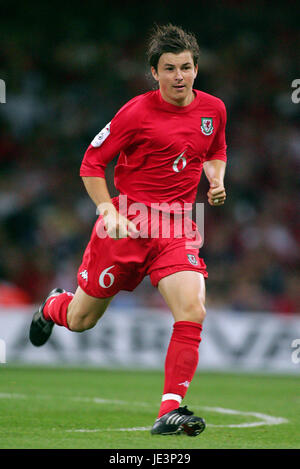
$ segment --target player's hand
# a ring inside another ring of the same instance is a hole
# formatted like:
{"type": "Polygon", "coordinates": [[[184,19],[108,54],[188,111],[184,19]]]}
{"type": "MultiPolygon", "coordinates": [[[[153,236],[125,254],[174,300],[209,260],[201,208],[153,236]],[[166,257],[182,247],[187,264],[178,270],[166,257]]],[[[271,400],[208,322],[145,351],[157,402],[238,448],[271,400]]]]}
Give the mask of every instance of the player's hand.
{"type": "Polygon", "coordinates": [[[116,240],[121,239],[128,237],[136,238],[139,233],[136,227],[133,222],[129,220],[118,212],[113,205],[107,204],[106,208],[102,208],[101,213],[103,218],[105,229],[109,237],[116,240]]]}
{"type": "Polygon", "coordinates": [[[207,191],[208,201],[211,206],[219,206],[224,204],[226,198],[226,194],[224,186],[222,182],[221,182],[217,179],[213,179],[210,184],[210,188],[208,192],[207,191]]]}

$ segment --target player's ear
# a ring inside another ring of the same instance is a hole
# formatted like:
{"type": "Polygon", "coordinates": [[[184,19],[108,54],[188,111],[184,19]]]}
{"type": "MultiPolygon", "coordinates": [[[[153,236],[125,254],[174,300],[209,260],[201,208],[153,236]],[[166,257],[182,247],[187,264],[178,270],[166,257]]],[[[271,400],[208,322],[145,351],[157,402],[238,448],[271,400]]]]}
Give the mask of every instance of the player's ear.
{"type": "Polygon", "coordinates": [[[197,63],[194,67],[194,78],[196,78],[198,73],[198,65],[197,63]]]}
{"type": "Polygon", "coordinates": [[[159,80],[157,71],[156,70],[153,66],[151,68],[151,72],[154,79],[157,81],[159,80]]]}

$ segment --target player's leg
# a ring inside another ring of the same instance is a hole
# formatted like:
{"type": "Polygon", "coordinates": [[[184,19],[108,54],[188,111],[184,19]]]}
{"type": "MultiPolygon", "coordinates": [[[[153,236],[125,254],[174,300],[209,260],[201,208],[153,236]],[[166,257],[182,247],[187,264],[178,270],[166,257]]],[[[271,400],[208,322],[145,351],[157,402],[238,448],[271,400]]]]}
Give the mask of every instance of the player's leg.
{"type": "Polygon", "coordinates": [[[206,294],[205,280],[203,274],[197,271],[179,271],[165,277],[160,280],[158,284],[159,291],[165,300],[173,315],[175,321],[190,321],[202,324],[205,318],[206,312],[205,306],[206,294]]]}
{"type": "Polygon", "coordinates": [[[159,413],[160,416],[179,406],[187,391],[189,385],[194,375],[198,362],[198,351],[201,338],[202,324],[206,315],[205,306],[205,281],[203,276],[200,272],[192,271],[180,271],[161,279],[158,285],[158,288],[170,309],[173,315],[175,321],[165,363],[165,382],[162,401],[159,413]],[[170,395],[174,399],[169,399],[170,395]]]}
{"type": "Polygon", "coordinates": [[[52,290],[39,309],[34,315],[30,328],[30,340],[33,345],[38,346],[43,345],[50,337],[54,324],[65,327],[74,332],[80,332],[92,328],[104,313],[106,309],[113,297],[105,298],[97,298],[88,296],[79,286],[74,294],[61,289],[56,289],[52,290]]]}
{"type": "Polygon", "coordinates": [[[158,284],[158,288],[170,309],[175,321],[172,334],[165,361],[165,380],[162,400],[157,421],[153,425],[152,433],[172,433],[172,428],[175,433],[184,431],[192,437],[204,430],[205,426],[203,419],[194,416],[185,408],[179,407],[181,402],[185,395],[198,365],[199,349],[201,338],[202,324],[205,317],[205,283],[204,276],[198,271],[180,271],[167,276],[161,279],[158,284]]]}
{"type": "Polygon", "coordinates": [[[67,321],[69,329],[76,332],[81,332],[88,329],[94,327],[105,311],[113,298],[113,296],[108,298],[96,298],[88,295],[78,286],[74,296],[70,303],[68,307],[67,317],[67,321]]]}

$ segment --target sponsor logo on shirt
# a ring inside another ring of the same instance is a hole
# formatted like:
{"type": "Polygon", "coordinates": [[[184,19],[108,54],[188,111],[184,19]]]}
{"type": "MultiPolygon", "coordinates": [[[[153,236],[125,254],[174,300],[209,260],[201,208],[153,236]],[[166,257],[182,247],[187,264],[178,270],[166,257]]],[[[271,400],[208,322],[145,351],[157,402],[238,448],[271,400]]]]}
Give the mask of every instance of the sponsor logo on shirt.
{"type": "Polygon", "coordinates": [[[207,136],[212,134],[214,129],[213,124],[213,118],[203,117],[201,119],[201,130],[204,135],[208,135],[207,136]]]}

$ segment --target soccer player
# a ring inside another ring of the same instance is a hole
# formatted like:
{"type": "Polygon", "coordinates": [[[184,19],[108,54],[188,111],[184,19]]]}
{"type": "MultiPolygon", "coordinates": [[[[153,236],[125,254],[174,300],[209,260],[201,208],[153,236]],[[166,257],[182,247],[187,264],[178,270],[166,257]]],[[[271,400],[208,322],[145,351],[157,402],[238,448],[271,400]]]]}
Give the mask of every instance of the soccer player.
{"type": "MultiPolygon", "coordinates": [[[[152,434],[173,434],[184,433],[190,436],[199,435],[205,428],[205,421],[180,404],[196,371],[202,327],[205,315],[205,290],[206,266],[199,254],[199,246],[191,244],[188,234],[176,235],[179,213],[185,219],[185,205],[194,203],[202,169],[209,182],[208,203],[213,206],[223,205],[226,197],[224,182],[226,162],[226,148],[225,135],[226,111],[222,100],[192,87],[198,71],[199,48],[195,36],[171,24],[155,28],[149,42],[148,55],[151,72],[158,85],[158,89],[135,97],[122,107],[105,128],[93,139],[84,156],[80,171],[86,190],[100,212],[78,271],[78,287],[75,294],[57,288],[50,293],[33,317],[30,330],[30,341],[37,346],[43,345],[48,339],[55,323],[78,333],[94,327],[105,311],[113,297],[121,290],[133,291],[147,274],[165,300],[174,318],[173,329],[165,361],[165,378],[162,398],[157,418],[151,430],[152,434]],[[154,236],[144,236],[153,219],[152,207],[156,206],[161,214],[168,213],[170,221],[170,235],[162,236],[160,222],[154,236]],[[120,196],[111,199],[105,179],[105,167],[120,152],[115,171],[115,184],[120,196]],[[128,208],[138,203],[146,207],[140,219],[140,229],[130,210],[124,211],[121,206],[126,195],[128,208]]],[[[198,234],[196,224],[192,221],[196,240],[198,234]]]]}

